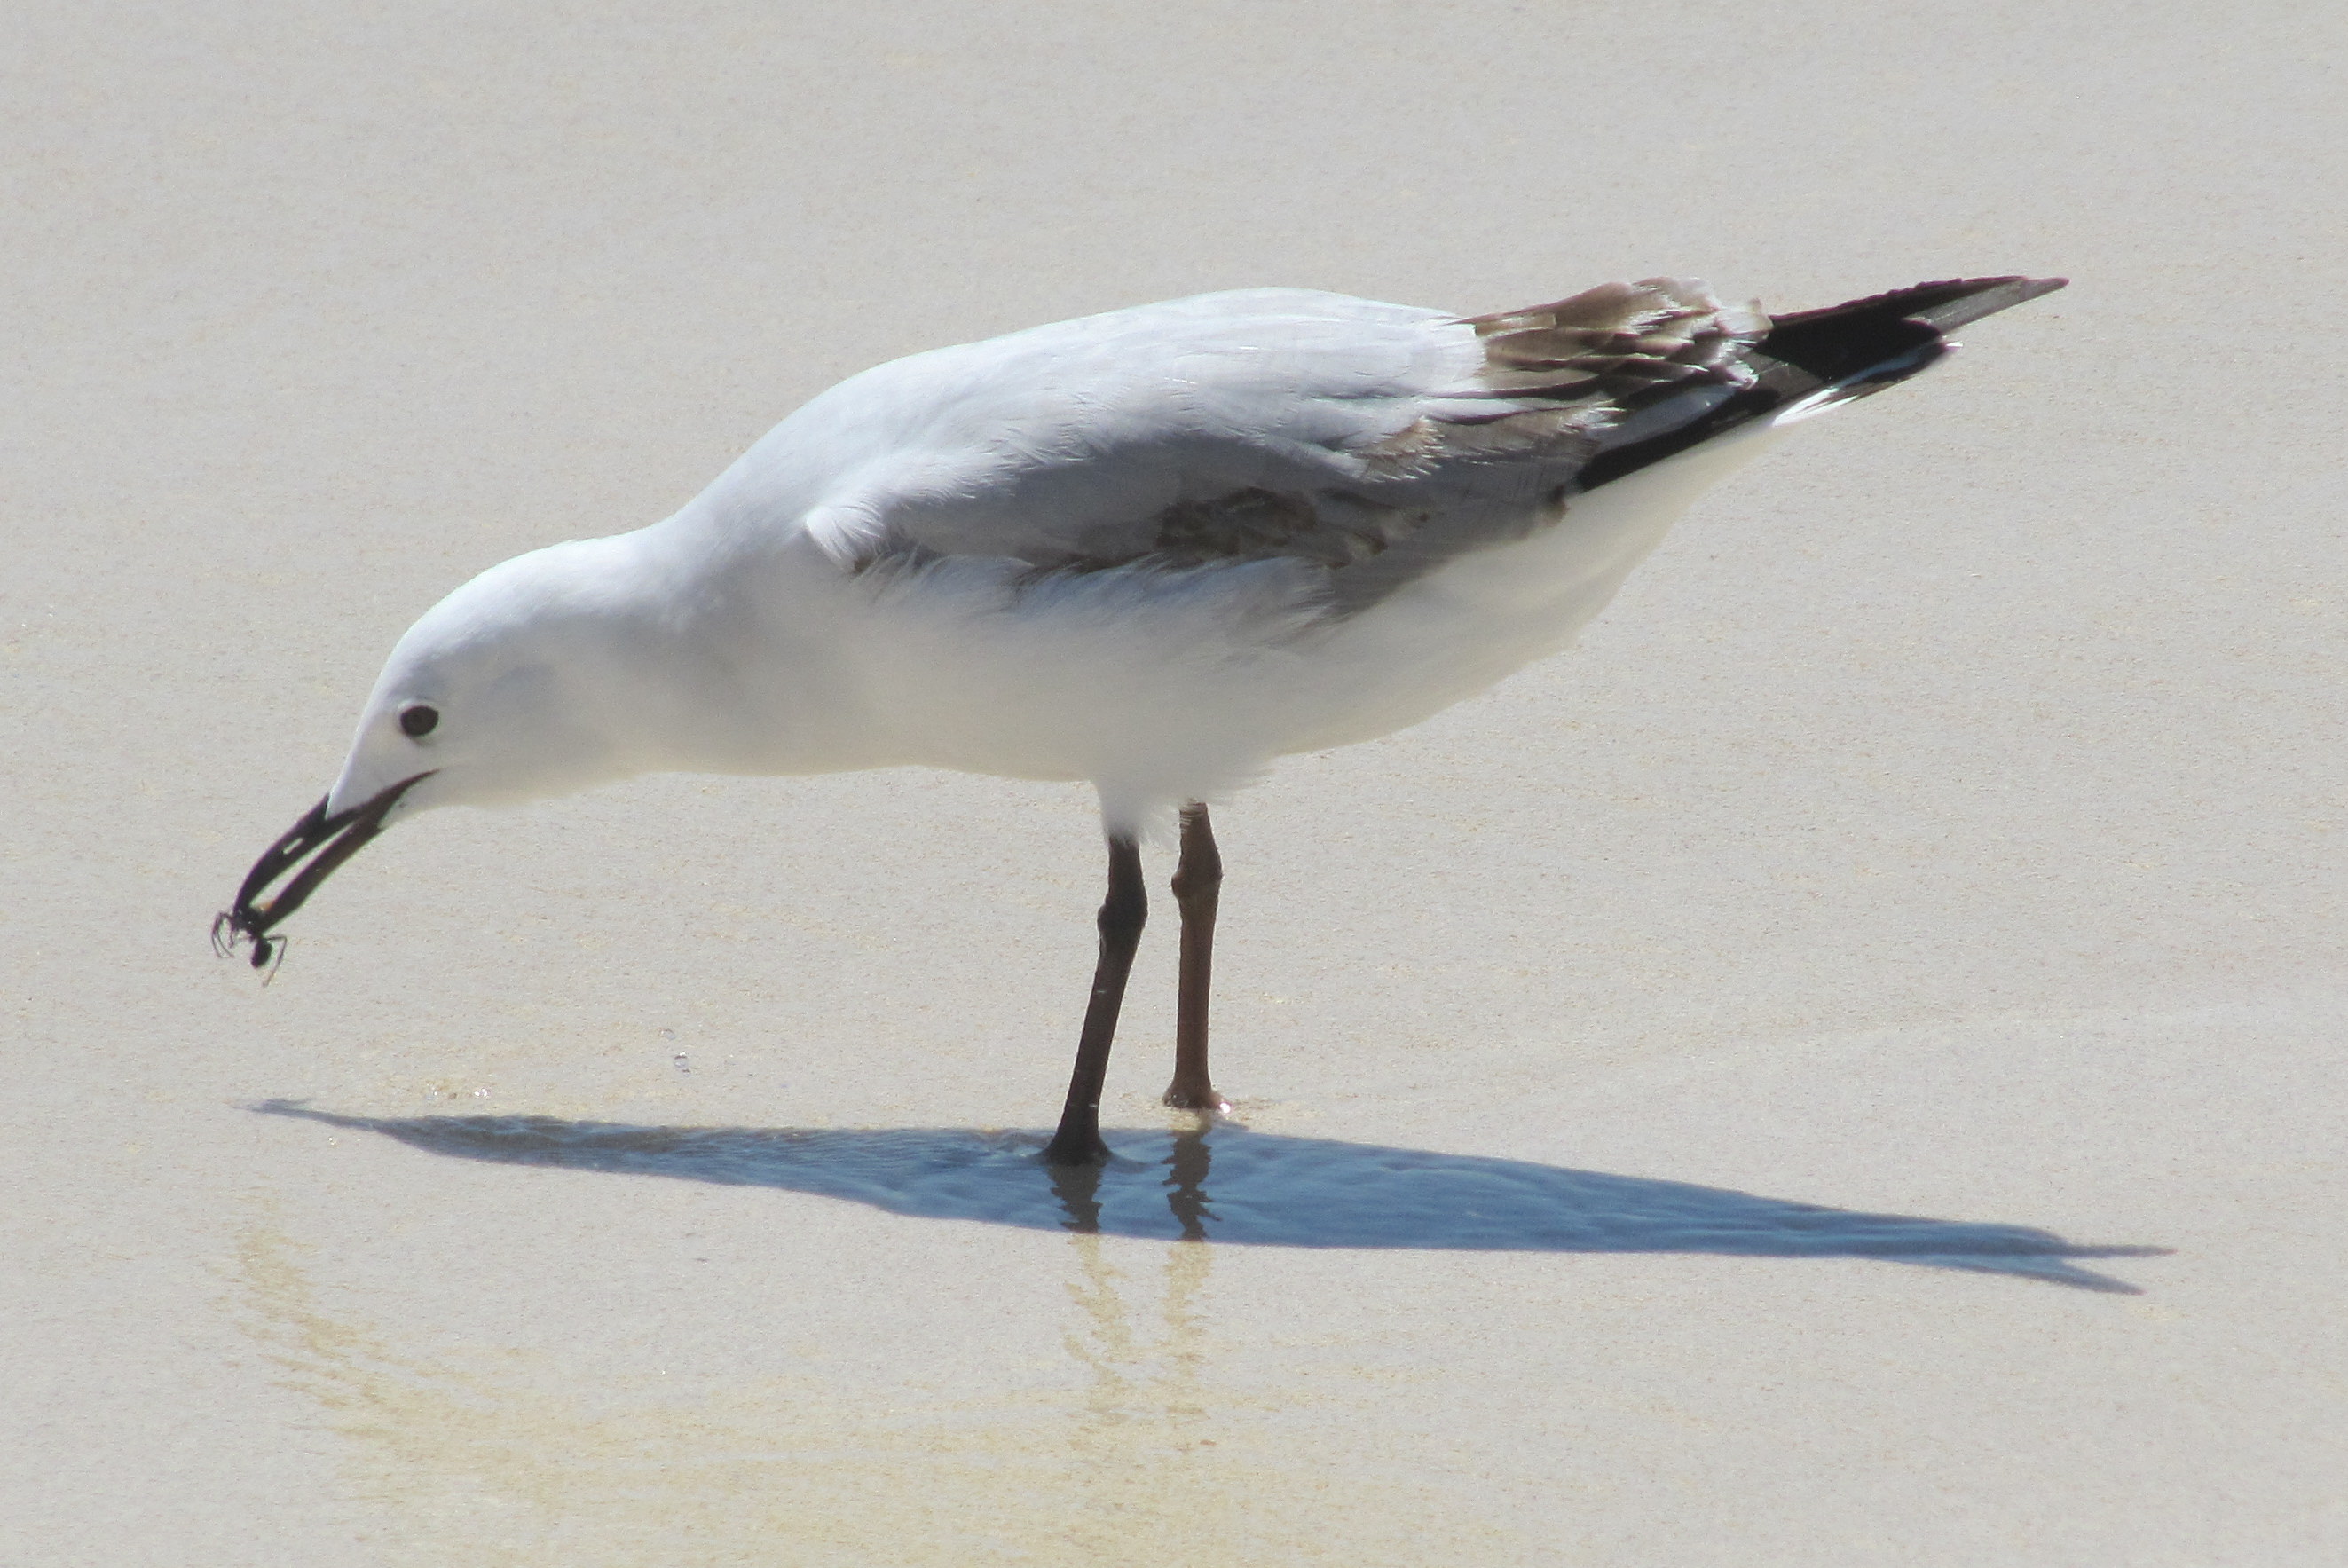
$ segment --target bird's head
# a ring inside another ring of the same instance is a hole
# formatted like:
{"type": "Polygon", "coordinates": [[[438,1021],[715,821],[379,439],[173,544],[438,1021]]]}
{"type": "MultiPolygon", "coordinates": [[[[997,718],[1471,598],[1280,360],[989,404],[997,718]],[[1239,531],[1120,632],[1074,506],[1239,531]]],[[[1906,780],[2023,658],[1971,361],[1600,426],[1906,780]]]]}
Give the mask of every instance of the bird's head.
{"type": "Polygon", "coordinates": [[[567,793],[664,766],[661,715],[675,705],[664,685],[675,639],[660,616],[648,613],[632,535],[556,545],[502,563],[459,588],[420,618],[396,644],[362,712],[355,738],[332,789],[253,865],[232,906],[214,922],[215,943],[225,950],[250,937],[256,968],[271,957],[270,933],[340,865],[394,820],[438,805],[513,803],[567,793]]]}

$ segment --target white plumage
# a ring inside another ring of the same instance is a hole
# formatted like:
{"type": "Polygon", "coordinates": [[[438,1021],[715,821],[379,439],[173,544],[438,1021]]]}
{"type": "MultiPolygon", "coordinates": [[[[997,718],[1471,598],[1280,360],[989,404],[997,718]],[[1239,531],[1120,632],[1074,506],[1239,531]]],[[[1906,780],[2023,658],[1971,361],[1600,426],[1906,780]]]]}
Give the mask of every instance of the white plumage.
{"type": "MultiPolygon", "coordinates": [[[[1303,291],[1260,289],[1146,305],[914,356],[850,377],[787,418],[675,516],[632,533],[554,545],[489,570],[424,615],[392,651],[329,797],[255,867],[226,924],[259,943],[344,858],[387,822],[438,804],[525,800],[655,769],[788,774],[919,764],[1012,777],[1092,781],[1115,847],[1186,807],[1223,799],[1283,755],[1368,739],[1419,721],[1569,643],[1695,497],[1803,414],[1902,379],[1944,351],[1940,329],[2060,285],[2008,278],[1933,284],[1773,323],[1757,306],[1727,306],[1692,279],[1605,285],[1549,306],[1478,318],[1303,291]],[[266,904],[260,897],[313,851],[322,852],[266,904]]],[[[1197,1085],[1205,1084],[1202,991],[1197,1085]]]]}

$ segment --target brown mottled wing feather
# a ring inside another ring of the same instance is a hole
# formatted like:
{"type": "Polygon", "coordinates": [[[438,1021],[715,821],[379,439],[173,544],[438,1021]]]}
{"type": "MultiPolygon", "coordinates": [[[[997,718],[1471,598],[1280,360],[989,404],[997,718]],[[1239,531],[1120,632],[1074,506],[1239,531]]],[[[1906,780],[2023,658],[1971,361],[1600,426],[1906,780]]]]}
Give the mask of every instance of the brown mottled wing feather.
{"type": "MultiPolygon", "coordinates": [[[[1723,306],[1699,281],[1656,278],[1605,284],[1552,304],[1458,321],[1474,329],[1482,361],[1470,381],[1426,400],[1426,413],[1365,450],[1368,464],[1353,483],[1284,490],[1251,485],[1215,498],[1181,500],[1160,513],[1144,552],[1179,565],[1283,556],[1344,571],[1332,580],[1340,604],[1356,608],[1457,551],[1531,530],[1549,519],[1537,498],[1561,490],[1629,417],[1704,388],[1720,396],[1751,385],[1755,375],[1742,356],[1769,327],[1757,308],[1723,306]],[[1375,571],[1362,564],[1399,547],[1402,552],[1375,571]]],[[[1071,563],[1111,567],[1123,558],[1071,563]]]]}
{"type": "Polygon", "coordinates": [[[1415,521],[1403,508],[1347,490],[1279,490],[1249,486],[1214,499],[1179,500],[1156,516],[1154,537],[1147,552],[1177,566],[1204,565],[1218,561],[1291,558],[1326,567],[1343,567],[1380,553],[1415,521]]]}
{"type": "Polygon", "coordinates": [[[1771,325],[1756,305],[1725,305],[1696,279],[1653,278],[1604,284],[1553,304],[1470,318],[1485,360],[1473,387],[1444,397],[1414,423],[1373,450],[1397,482],[1384,497],[1399,506],[1412,525],[1387,538],[1385,549],[1332,575],[1331,593],[1338,613],[1353,614],[1463,552],[1517,539],[1558,523],[1585,469],[1615,447],[1681,427],[1750,390],[1757,376],[1750,353],[1771,325]]]}
{"type": "Polygon", "coordinates": [[[1756,308],[1723,306],[1702,284],[1691,280],[1653,278],[1635,284],[1610,283],[1550,304],[1467,319],[1482,341],[1487,358],[1481,396],[1606,402],[1619,406],[1655,391],[1703,382],[1738,384],[1749,378],[1737,356],[1768,329],[1769,322],[1756,308]]]}

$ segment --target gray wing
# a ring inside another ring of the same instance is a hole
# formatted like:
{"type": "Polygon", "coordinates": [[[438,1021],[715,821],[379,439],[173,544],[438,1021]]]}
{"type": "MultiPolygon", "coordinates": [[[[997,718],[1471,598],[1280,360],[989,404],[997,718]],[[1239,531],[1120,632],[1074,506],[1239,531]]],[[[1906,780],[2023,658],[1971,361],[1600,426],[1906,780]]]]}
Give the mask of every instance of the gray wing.
{"type": "MultiPolygon", "coordinates": [[[[842,384],[793,419],[811,440],[829,438],[837,480],[808,520],[809,531],[844,565],[860,570],[953,554],[1015,559],[1040,573],[1283,559],[1325,572],[1329,603],[1339,614],[1360,608],[1455,556],[1558,524],[1572,494],[1828,383],[1832,377],[1765,355],[1772,325],[1757,307],[1725,305],[1694,279],[1606,284],[1549,305],[1474,318],[1298,290],[1210,295],[1093,317],[900,361],[842,384]]],[[[1939,339],[1900,309],[1910,291],[1837,310],[1867,310],[1939,339]]],[[[1832,310],[1793,319],[1814,339],[1836,337],[1832,310]]]]}

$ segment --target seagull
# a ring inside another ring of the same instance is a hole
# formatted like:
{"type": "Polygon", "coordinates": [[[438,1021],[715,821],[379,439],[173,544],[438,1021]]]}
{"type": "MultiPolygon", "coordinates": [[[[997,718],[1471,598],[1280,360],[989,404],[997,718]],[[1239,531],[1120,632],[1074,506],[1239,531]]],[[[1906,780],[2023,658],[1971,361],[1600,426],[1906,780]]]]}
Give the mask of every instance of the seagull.
{"type": "Polygon", "coordinates": [[[527,802],[654,771],[800,775],[913,765],[1095,786],[1108,855],[1096,971],[1061,1119],[1043,1157],[1064,1167],[1107,1161],[1098,1109],[1121,1003],[1148,911],[1140,843],[1173,833],[1180,944],[1174,1074],[1164,1102],[1210,1117],[1229,1109],[1209,1073],[1209,1002],[1220,866],[1209,812],[1280,758],[1381,738],[1427,718],[1569,644],[1695,499],[1799,421],[1909,378],[1949,352],[1951,329],[2064,286],[2065,280],[2003,276],[1942,281],[1776,317],[1686,277],[1605,284],[1551,304],[1478,316],[1291,288],[1219,293],[1138,306],[913,355],[850,377],[791,414],[674,517],[628,533],[554,544],[490,568],[429,609],[397,642],[361,712],[355,738],[331,790],[262,855],[212,928],[215,947],[267,966],[276,927],[390,823],[436,806],[527,802]]]}

